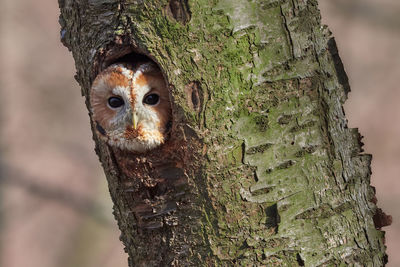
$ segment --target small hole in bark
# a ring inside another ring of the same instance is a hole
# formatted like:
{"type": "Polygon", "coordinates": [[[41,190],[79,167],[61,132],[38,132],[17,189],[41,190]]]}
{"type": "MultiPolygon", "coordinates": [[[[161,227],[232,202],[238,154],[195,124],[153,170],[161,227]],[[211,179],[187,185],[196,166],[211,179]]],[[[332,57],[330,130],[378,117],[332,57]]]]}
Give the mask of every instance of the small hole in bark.
{"type": "Polygon", "coordinates": [[[181,24],[186,24],[190,19],[191,18],[191,14],[189,9],[188,2],[187,0],[170,0],[169,4],[167,7],[167,13],[168,15],[173,17],[176,21],[183,23],[181,24]]]}
{"type": "Polygon", "coordinates": [[[199,105],[198,92],[196,91],[192,91],[192,95],[191,97],[193,105],[193,106],[197,108],[199,105]]]}
{"type": "Polygon", "coordinates": [[[298,261],[299,266],[304,266],[305,264],[304,260],[302,259],[299,253],[297,253],[296,257],[297,263],[298,261]]]}
{"type": "Polygon", "coordinates": [[[147,188],[150,197],[153,201],[156,197],[164,195],[167,190],[167,187],[165,183],[158,183],[156,186],[147,188]]]}
{"type": "Polygon", "coordinates": [[[280,216],[278,212],[277,205],[278,204],[274,204],[270,206],[265,210],[267,216],[267,220],[266,223],[267,227],[271,228],[275,228],[275,233],[279,232],[278,231],[278,226],[280,222],[280,216]]]}
{"type": "Polygon", "coordinates": [[[185,86],[185,90],[187,97],[189,107],[194,110],[198,112],[199,112],[201,108],[201,104],[203,100],[202,97],[200,84],[197,82],[191,82],[185,86]]]}

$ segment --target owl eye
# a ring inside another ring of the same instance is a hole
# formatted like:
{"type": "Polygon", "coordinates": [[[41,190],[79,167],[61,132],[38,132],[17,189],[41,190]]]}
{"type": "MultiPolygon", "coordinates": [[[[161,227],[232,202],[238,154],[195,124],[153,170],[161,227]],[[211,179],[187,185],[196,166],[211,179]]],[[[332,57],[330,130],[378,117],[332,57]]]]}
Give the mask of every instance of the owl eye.
{"type": "Polygon", "coordinates": [[[108,98],[108,105],[112,108],[116,108],[120,107],[124,105],[124,100],[122,98],[113,96],[113,97],[108,98]]]}
{"type": "Polygon", "coordinates": [[[144,97],[146,98],[143,99],[143,103],[150,105],[155,105],[159,103],[159,96],[160,95],[152,93],[154,94],[150,94],[144,97]]]}

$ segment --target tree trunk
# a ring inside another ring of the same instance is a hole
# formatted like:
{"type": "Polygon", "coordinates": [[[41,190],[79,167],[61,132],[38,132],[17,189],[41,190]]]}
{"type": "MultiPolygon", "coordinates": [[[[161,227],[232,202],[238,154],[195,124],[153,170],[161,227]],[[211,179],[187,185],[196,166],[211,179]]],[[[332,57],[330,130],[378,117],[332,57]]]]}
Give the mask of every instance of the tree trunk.
{"type": "Polygon", "coordinates": [[[159,65],[169,85],[173,112],[173,124],[169,139],[161,148],[142,154],[117,152],[99,139],[92,121],[96,149],[104,168],[114,206],[114,214],[121,231],[121,238],[129,255],[129,266],[230,266],[234,265],[251,266],[325,266],[332,265],[383,266],[386,260],[383,232],[378,229],[386,222],[374,224],[373,216],[377,213],[374,190],[370,185],[370,155],[363,154],[358,129],[348,129],[342,106],[349,91],[348,81],[329,30],[321,24],[316,0],[221,0],[217,1],[157,0],[89,0],[85,1],[59,0],[62,42],[72,51],[76,64],[77,78],[90,111],[88,98],[91,83],[99,72],[113,62],[133,60],[143,54],[159,65]]]}

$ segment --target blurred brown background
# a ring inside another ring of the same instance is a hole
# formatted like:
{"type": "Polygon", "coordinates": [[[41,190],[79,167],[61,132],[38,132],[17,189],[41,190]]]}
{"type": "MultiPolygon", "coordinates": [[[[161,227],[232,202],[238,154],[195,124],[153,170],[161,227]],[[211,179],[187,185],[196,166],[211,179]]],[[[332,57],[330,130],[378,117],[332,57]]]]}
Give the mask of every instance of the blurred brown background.
{"type": "MultiPolygon", "coordinates": [[[[0,217],[0,267],[106,267],[127,265],[126,256],[118,239],[119,231],[113,218],[110,199],[104,175],[94,151],[86,108],[78,86],[73,77],[75,73],[72,56],[59,42],[58,7],[55,0],[21,1],[1,0],[0,5],[0,105],[0,217]]],[[[337,40],[339,51],[349,77],[352,89],[345,107],[350,127],[358,127],[364,138],[366,152],[373,154],[372,171],[372,184],[376,187],[380,207],[393,216],[393,226],[385,228],[390,267],[400,266],[400,253],[396,253],[400,248],[400,181],[397,176],[400,172],[400,106],[400,92],[398,82],[400,74],[400,0],[320,0],[323,22],[329,26],[337,40]]]]}

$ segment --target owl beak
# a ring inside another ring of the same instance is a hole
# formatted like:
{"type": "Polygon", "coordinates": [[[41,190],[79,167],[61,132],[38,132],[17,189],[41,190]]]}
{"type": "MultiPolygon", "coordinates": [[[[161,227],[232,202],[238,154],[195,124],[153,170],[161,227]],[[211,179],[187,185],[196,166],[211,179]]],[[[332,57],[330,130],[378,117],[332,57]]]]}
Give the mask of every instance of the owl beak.
{"type": "Polygon", "coordinates": [[[134,129],[136,130],[137,128],[138,118],[136,113],[134,111],[132,118],[132,124],[134,129]]]}

